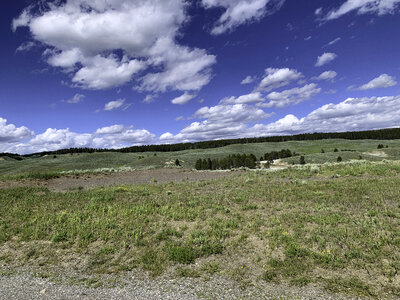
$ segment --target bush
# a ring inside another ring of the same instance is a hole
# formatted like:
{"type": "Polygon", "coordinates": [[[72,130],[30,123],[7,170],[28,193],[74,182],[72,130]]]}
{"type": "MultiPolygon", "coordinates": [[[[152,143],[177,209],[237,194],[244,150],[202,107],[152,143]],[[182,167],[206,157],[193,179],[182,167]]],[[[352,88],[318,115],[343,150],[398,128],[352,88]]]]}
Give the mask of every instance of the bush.
{"type": "Polygon", "coordinates": [[[306,164],[305,159],[305,157],[304,156],[300,156],[300,161],[298,162],[302,165],[305,165],[306,164]]]}
{"type": "Polygon", "coordinates": [[[318,166],[313,165],[312,167],[311,165],[310,171],[313,173],[319,173],[320,169],[318,166]]]}
{"type": "Polygon", "coordinates": [[[334,152],[338,152],[340,151],[336,148],[335,147],[334,152]]]}
{"type": "Polygon", "coordinates": [[[179,159],[176,159],[175,162],[176,167],[177,166],[181,166],[179,159]]]}
{"type": "Polygon", "coordinates": [[[342,162],[342,160],[341,156],[338,156],[337,158],[337,162],[342,162]]]}

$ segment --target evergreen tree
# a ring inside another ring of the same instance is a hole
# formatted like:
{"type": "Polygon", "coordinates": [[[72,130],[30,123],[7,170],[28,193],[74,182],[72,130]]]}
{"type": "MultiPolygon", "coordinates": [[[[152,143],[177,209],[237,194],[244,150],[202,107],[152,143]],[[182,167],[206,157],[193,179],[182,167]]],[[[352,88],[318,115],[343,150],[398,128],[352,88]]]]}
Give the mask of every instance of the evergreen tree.
{"type": "Polygon", "coordinates": [[[199,159],[196,161],[195,168],[197,170],[202,170],[202,161],[203,160],[199,159]]]}

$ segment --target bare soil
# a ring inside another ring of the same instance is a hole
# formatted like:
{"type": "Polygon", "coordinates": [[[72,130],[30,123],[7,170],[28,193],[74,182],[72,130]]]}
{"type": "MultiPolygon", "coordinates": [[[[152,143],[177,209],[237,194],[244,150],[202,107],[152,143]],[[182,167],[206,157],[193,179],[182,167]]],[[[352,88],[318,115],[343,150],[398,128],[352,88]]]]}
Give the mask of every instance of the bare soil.
{"type": "Polygon", "coordinates": [[[193,171],[185,169],[167,168],[161,169],[139,170],[128,172],[110,173],[71,175],[63,175],[58,178],[46,179],[26,179],[18,180],[0,181],[0,189],[4,188],[23,187],[45,187],[56,192],[63,192],[76,189],[91,189],[97,187],[103,187],[119,185],[130,185],[151,184],[175,182],[210,180],[228,176],[241,171],[212,172],[204,171],[193,171]]]}
{"type": "Polygon", "coordinates": [[[382,157],[384,158],[388,156],[384,151],[375,150],[377,151],[368,152],[364,152],[364,154],[365,154],[377,157],[382,157]]]}

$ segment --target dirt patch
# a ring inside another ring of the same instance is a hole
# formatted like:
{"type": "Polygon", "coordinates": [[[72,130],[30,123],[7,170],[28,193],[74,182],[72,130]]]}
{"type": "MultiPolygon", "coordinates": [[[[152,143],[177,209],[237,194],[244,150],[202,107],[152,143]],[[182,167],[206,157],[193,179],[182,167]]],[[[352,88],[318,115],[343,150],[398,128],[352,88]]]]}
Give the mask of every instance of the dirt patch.
{"type": "Polygon", "coordinates": [[[384,152],[382,151],[373,151],[371,152],[364,152],[363,154],[369,155],[377,157],[381,157],[384,158],[389,156],[384,152]]]}
{"type": "Polygon", "coordinates": [[[210,180],[228,176],[238,172],[211,172],[203,171],[199,172],[183,169],[170,169],[166,168],[164,169],[138,170],[130,172],[110,173],[93,174],[73,175],[67,175],[47,180],[26,179],[15,181],[6,181],[0,182],[0,188],[25,187],[46,187],[53,191],[62,192],[74,189],[89,189],[97,187],[119,185],[129,185],[152,184],[173,182],[190,181],[210,180]]]}

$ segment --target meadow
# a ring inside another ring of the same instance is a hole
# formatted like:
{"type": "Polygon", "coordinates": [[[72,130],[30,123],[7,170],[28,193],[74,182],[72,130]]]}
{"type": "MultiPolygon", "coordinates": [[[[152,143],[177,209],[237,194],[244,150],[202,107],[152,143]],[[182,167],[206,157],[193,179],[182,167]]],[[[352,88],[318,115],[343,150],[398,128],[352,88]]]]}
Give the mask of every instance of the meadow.
{"type": "MultiPolygon", "coordinates": [[[[400,159],[400,140],[391,140],[383,141],[385,148],[379,150],[384,153],[384,158],[370,154],[378,150],[377,145],[382,144],[382,140],[355,140],[334,139],[330,140],[306,141],[295,141],[271,143],[237,144],[219,148],[188,150],[173,152],[116,153],[115,152],[50,155],[37,158],[25,158],[22,162],[7,157],[0,161],[0,177],[12,175],[38,177],[42,174],[52,174],[61,172],[93,170],[108,169],[120,169],[124,170],[135,169],[158,168],[173,165],[178,158],[183,168],[194,169],[196,160],[206,158],[221,159],[227,156],[240,153],[253,154],[258,158],[268,152],[288,149],[306,157],[306,163],[314,163],[335,162],[340,155],[344,161],[361,158],[367,160],[400,159]],[[334,152],[335,147],[340,152],[334,152]],[[325,153],[321,153],[323,149],[325,153]]],[[[285,159],[289,162],[298,163],[298,158],[285,159]]]]}
{"type": "Polygon", "coordinates": [[[288,148],[305,156],[307,165],[292,165],[288,157],[289,168],[281,170],[262,169],[242,171],[227,177],[211,180],[173,182],[158,184],[124,185],[71,190],[61,193],[51,192],[48,188],[26,187],[0,189],[0,262],[11,270],[23,267],[33,267],[41,270],[38,276],[51,277],[53,268],[69,269],[92,276],[89,283],[95,286],[105,284],[100,280],[92,279],[103,274],[117,275],[134,269],[153,276],[160,276],[210,279],[214,276],[222,276],[236,281],[244,287],[262,282],[297,286],[316,285],[333,294],[338,293],[369,298],[400,298],[400,164],[398,160],[400,141],[384,141],[385,148],[376,153],[379,141],[328,140],[312,142],[297,142],[233,145],[222,148],[164,153],[127,154],[103,153],[72,155],[0,162],[0,171],[3,181],[40,173],[39,169],[56,175],[63,171],[129,167],[134,168],[164,167],[166,162],[179,158],[185,168],[192,168],[197,158],[218,157],[238,153],[253,153],[258,157],[266,152],[288,148]],[[338,155],[344,159],[342,163],[335,163],[338,155]]]}

